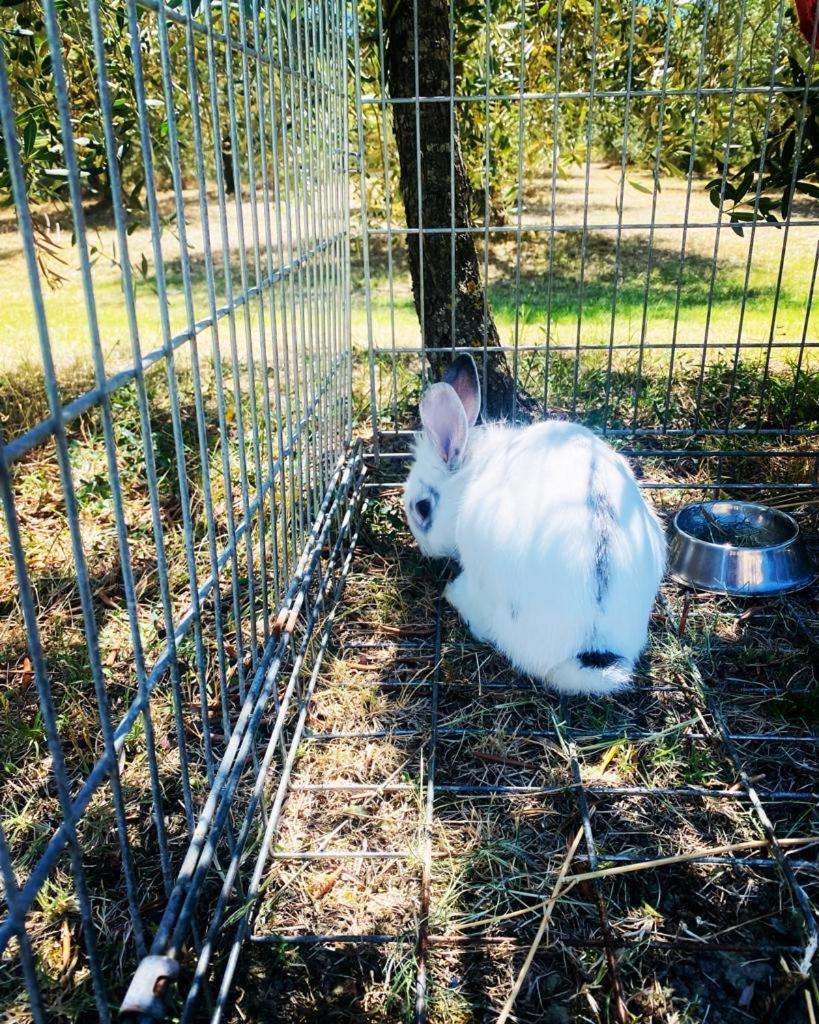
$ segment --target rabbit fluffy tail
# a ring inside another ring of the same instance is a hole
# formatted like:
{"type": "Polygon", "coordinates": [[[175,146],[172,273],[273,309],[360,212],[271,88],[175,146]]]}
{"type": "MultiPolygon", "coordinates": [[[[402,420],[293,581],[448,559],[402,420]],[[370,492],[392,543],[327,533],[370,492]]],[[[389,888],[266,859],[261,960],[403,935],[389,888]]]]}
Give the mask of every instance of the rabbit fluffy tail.
{"type": "Polygon", "coordinates": [[[582,652],[576,656],[555,666],[549,673],[549,680],[560,691],[572,693],[606,693],[628,685],[631,680],[633,665],[629,660],[609,652],[582,652]]]}

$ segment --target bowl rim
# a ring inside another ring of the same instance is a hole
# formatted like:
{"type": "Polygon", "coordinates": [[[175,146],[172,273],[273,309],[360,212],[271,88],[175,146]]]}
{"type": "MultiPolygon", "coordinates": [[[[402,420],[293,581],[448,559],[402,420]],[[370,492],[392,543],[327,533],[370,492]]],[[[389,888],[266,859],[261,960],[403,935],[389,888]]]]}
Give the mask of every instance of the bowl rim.
{"type": "Polygon", "coordinates": [[[672,519],[672,525],[678,536],[689,542],[703,547],[717,549],[722,551],[765,552],[777,551],[793,545],[801,536],[798,522],[786,512],[760,503],[729,499],[694,502],[688,504],[677,510],[672,519]],[[719,505],[717,504],[733,504],[760,511],[766,514],[785,519],[793,529],[793,535],[789,538],[776,544],[766,545],[758,547],[746,547],[726,542],[721,544],[696,537],[683,528],[678,521],[680,516],[691,508],[719,505]]]}

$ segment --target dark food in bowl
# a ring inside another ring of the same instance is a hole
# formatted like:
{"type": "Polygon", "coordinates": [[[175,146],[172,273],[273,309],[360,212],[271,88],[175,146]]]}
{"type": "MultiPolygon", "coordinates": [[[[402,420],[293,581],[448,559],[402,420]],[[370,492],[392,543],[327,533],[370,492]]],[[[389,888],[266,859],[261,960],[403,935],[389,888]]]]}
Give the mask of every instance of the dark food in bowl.
{"type": "Polygon", "coordinates": [[[695,539],[714,544],[727,544],[734,547],[755,549],[775,546],[791,540],[799,533],[796,523],[788,517],[771,509],[757,506],[747,503],[703,503],[689,506],[678,513],[677,524],[682,531],[695,539]]]}
{"type": "Polygon", "coordinates": [[[697,588],[739,596],[772,595],[800,589],[810,584],[816,577],[794,519],[781,511],[757,504],[737,501],[695,503],[685,507],[676,514],[671,522],[668,567],[672,578],[697,588]]]}

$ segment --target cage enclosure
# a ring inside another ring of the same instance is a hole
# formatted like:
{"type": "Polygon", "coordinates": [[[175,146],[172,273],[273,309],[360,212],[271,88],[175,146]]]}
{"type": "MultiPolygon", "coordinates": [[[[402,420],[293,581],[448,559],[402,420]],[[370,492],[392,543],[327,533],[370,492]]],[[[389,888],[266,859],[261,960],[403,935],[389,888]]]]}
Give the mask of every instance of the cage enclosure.
{"type": "Polygon", "coordinates": [[[726,597],[665,584],[633,688],[614,698],[560,698],[475,641],[440,596],[450,567],[425,561],[411,542],[399,500],[423,388],[461,351],[475,355],[490,416],[581,420],[625,454],[661,516],[699,499],[748,499],[792,514],[815,558],[819,520],[819,322],[814,306],[819,258],[817,23],[811,2],[746,0],[509,2],[230,0],[32,0],[0,14],[3,353],[0,368],[0,660],[0,1018],[16,1022],[140,1020],[208,1021],[815,1021],[817,1006],[817,587],[771,599],[726,597]]]}

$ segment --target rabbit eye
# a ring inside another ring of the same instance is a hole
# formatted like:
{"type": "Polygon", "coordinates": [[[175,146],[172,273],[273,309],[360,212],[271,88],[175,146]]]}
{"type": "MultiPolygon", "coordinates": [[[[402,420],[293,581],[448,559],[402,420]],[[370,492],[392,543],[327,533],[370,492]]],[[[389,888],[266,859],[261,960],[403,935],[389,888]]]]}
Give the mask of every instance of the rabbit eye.
{"type": "Polygon", "coordinates": [[[429,517],[431,513],[431,500],[424,498],[416,502],[415,509],[418,516],[422,521],[426,521],[429,517]]]}

